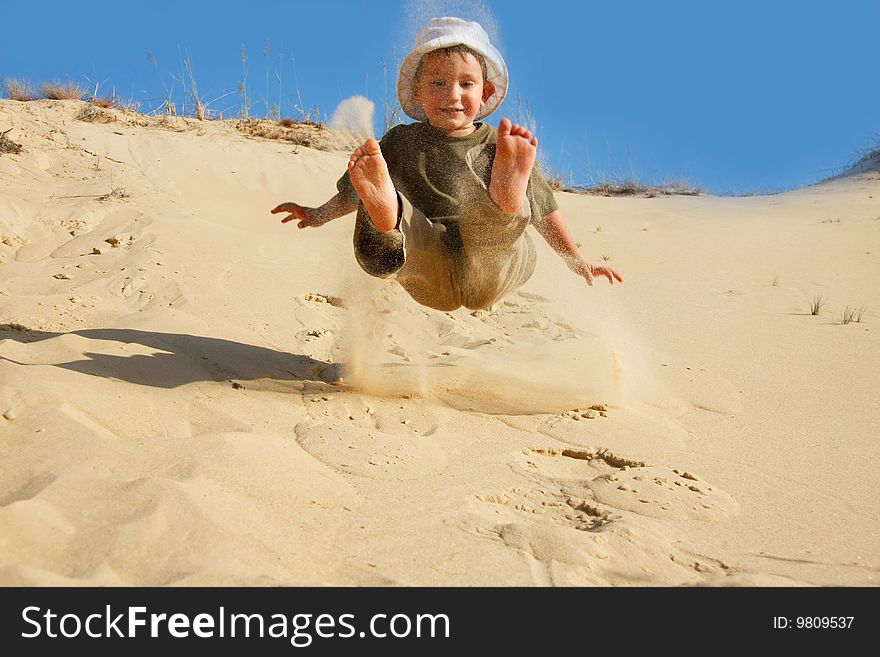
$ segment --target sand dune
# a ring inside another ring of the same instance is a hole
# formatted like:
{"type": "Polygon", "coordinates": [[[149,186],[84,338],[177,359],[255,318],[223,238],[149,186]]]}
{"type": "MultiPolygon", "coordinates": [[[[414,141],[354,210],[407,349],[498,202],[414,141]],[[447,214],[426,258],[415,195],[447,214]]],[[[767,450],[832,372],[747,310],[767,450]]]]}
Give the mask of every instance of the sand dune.
{"type": "Polygon", "coordinates": [[[79,101],[0,102],[0,130],[25,150],[0,155],[0,582],[5,585],[366,585],[873,585],[880,574],[878,436],[875,421],[880,345],[880,172],[871,164],[810,188],[764,197],[607,198],[559,193],[558,202],[589,259],[608,257],[627,279],[624,285],[586,287],[541,243],[534,279],[489,313],[439,312],[420,307],[392,282],[371,279],[357,269],[351,250],[351,216],[312,231],[281,224],[268,211],[286,199],[316,205],[330,196],[347,159],[348,138],[325,131],[306,146],[235,129],[233,123],[150,117],[104,109],[106,122],[84,121],[79,101]],[[861,322],[841,323],[843,310],[865,306],[861,322]],[[809,305],[820,294],[825,306],[813,317],[809,305]]]}

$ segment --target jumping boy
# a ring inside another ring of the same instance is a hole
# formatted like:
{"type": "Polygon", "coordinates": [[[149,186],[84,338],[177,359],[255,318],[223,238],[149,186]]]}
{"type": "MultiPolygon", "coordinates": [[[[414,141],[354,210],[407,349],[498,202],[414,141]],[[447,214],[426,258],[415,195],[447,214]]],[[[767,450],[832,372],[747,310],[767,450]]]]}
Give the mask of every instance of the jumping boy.
{"type": "Polygon", "coordinates": [[[503,118],[497,130],[488,124],[476,122],[496,110],[507,93],[508,74],[505,62],[479,23],[447,17],[432,19],[418,35],[415,48],[401,63],[397,92],[402,109],[418,123],[393,127],[379,142],[370,138],[349,157],[348,170],[337,183],[338,194],[317,209],[284,202],[271,213],[289,213],[281,222],[298,221],[298,228],[316,227],[356,210],[354,245],[356,260],[369,275],[394,278],[419,303],[440,310],[487,308],[528,281],[536,265],[535,247],[525,228],[530,222],[572,270],[591,285],[595,276],[604,276],[612,283],[623,279],[613,268],[584,261],[566,227],[549,185],[534,166],[538,142],[530,131],[503,118]]]}

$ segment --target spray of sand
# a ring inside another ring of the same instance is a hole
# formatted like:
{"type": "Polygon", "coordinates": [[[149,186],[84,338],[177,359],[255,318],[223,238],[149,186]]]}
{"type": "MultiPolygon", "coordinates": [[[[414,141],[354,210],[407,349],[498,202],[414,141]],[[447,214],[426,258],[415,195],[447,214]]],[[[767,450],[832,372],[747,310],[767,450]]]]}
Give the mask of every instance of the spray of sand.
{"type": "MultiPolygon", "coordinates": [[[[423,397],[429,395],[419,363],[411,361],[402,362],[389,348],[390,342],[400,336],[412,335],[412,320],[401,322],[401,318],[407,318],[407,306],[415,303],[396,293],[393,282],[371,278],[358,269],[351,272],[346,285],[346,297],[349,301],[342,343],[345,360],[345,381],[349,387],[363,393],[378,397],[397,397],[408,395],[423,397]]],[[[417,356],[418,350],[409,349],[417,356]]]]}
{"type": "MultiPolygon", "coordinates": [[[[373,279],[358,271],[352,271],[345,293],[349,303],[343,341],[346,384],[358,392],[377,397],[415,396],[463,411],[510,415],[528,415],[560,412],[601,402],[616,404],[623,398],[622,370],[625,360],[605,337],[589,330],[578,330],[577,338],[555,341],[530,338],[516,339],[482,339],[472,332],[503,335],[503,331],[482,325],[463,310],[455,314],[462,330],[457,340],[451,339],[448,332],[453,325],[445,314],[420,307],[392,282],[373,279]]],[[[545,321],[537,305],[526,314],[533,321],[545,321]]],[[[520,323],[522,315],[511,315],[504,321],[520,323]]]]}
{"type": "MultiPolygon", "coordinates": [[[[609,367],[600,369],[604,374],[603,389],[608,393],[608,402],[632,408],[643,404],[650,406],[667,406],[673,402],[671,395],[658,380],[656,374],[658,366],[663,360],[636,327],[622,318],[616,307],[619,295],[627,293],[616,284],[613,288],[604,280],[597,280],[593,287],[586,287],[581,278],[569,275],[560,277],[554,273],[555,300],[550,310],[557,312],[583,336],[589,336],[589,340],[582,340],[584,347],[607,354],[609,367]]],[[[548,268],[557,266],[548,250],[544,263],[548,268]]]]}
{"type": "Polygon", "coordinates": [[[347,132],[361,140],[374,136],[374,130],[373,121],[375,106],[373,102],[362,96],[352,96],[339,103],[330,119],[330,127],[336,130],[347,132]]]}
{"type": "Polygon", "coordinates": [[[408,0],[404,8],[403,31],[404,45],[408,51],[412,46],[418,33],[431,18],[447,16],[452,16],[480,23],[487,33],[494,46],[503,52],[499,23],[483,0],[408,0]]]}

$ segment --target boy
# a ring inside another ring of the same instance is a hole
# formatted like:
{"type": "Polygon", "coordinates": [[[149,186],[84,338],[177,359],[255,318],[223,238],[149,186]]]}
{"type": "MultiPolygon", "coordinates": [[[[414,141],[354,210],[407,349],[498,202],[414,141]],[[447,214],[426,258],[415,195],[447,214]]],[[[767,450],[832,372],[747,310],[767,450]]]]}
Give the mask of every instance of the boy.
{"type": "Polygon", "coordinates": [[[376,277],[394,277],[418,303],[440,310],[485,309],[526,282],[534,272],[536,251],[525,229],[530,222],[575,273],[591,284],[595,275],[622,282],[620,275],[607,266],[590,264],[581,257],[569,233],[548,184],[534,167],[538,142],[529,131],[503,118],[497,130],[484,123],[474,123],[495,111],[507,93],[508,73],[503,59],[479,24],[448,17],[432,19],[417,37],[416,47],[402,62],[398,83],[398,96],[403,110],[418,123],[394,127],[378,142],[370,138],[351,155],[346,174],[337,183],[338,194],[317,209],[284,202],[271,211],[290,213],[281,222],[298,221],[298,228],[315,227],[357,210],[354,234],[355,257],[366,272],[376,277]]]}

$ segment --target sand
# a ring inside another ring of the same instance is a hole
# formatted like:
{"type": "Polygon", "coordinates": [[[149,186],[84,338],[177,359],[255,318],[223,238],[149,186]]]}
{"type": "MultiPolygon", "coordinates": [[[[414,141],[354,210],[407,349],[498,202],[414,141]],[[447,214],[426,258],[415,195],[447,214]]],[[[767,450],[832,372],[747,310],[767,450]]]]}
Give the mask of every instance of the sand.
{"type": "Polygon", "coordinates": [[[808,188],[771,196],[612,198],[558,193],[560,207],[588,259],[607,258],[626,278],[625,284],[585,286],[538,237],[539,265],[533,280],[489,313],[439,312],[417,306],[395,283],[368,278],[353,262],[351,215],[311,231],[281,224],[268,210],[286,200],[318,205],[331,196],[348,157],[327,132],[306,145],[243,134],[230,122],[160,119],[104,109],[106,122],[77,119],[85,104],[75,101],[0,101],[0,130],[25,149],[0,159],[0,585],[563,585],[875,585],[880,565],[877,386],[880,381],[880,175],[873,165],[808,188]],[[841,323],[843,311],[865,306],[861,322],[841,323]],[[809,314],[817,295],[824,301],[820,315],[809,314]]]}

